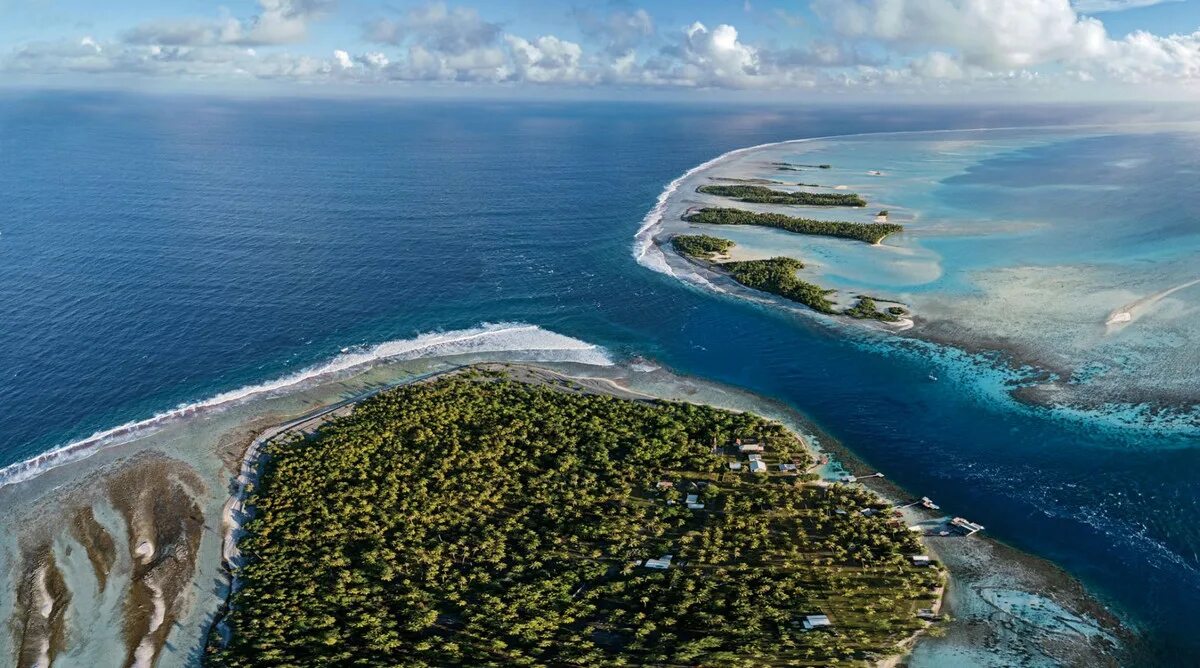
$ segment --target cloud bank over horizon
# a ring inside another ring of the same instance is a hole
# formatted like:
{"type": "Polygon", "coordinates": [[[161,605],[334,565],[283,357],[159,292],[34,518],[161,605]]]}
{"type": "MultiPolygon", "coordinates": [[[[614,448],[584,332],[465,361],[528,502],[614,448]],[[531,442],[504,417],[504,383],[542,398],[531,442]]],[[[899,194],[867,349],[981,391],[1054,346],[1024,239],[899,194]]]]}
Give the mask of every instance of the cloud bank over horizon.
{"type": "Polygon", "coordinates": [[[1154,90],[1180,99],[1200,97],[1200,10],[1190,31],[1164,33],[1136,27],[1117,35],[1104,24],[1109,15],[1131,16],[1154,5],[1182,5],[1182,0],[819,0],[759,6],[747,0],[731,16],[679,18],[682,8],[607,2],[592,8],[545,5],[553,20],[527,25],[500,9],[438,1],[376,8],[368,15],[354,17],[334,0],[259,0],[242,15],[217,7],[211,16],[153,17],[103,33],[83,28],[0,46],[0,73],[26,81],[163,80],[246,86],[265,81],[368,90],[405,89],[415,85],[473,87],[539,87],[755,91],[794,95],[895,94],[960,96],[967,93],[1053,97],[1070,90],[1080,95],[1120,97],[1136,90],[1154,90]]]}

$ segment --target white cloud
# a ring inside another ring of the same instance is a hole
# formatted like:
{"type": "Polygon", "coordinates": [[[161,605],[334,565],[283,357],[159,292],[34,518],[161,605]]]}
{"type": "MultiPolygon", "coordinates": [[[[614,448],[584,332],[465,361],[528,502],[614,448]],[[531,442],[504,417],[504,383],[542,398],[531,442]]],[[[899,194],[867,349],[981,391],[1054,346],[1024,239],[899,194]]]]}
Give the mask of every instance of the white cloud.
{"type": "Polygon", "coordinates": [[[398,19],[380,18],[368,23],[365,36],[371,42],[398,45],[408,42],[416,43],[429,50],[459,54],[494,43],[503,31],[499,25],[484,20],[475,9],[462,7],[449,8],[444,2],[437,2],[411,9],[398,19]]]}
{"type": "Polygon", "coordinates": [[[1073,0],[1072,4],[1077,11],[1088,14],[1120,11],[1162,4],[1169,2],[1180,2],[1184,0],[1073,0]]]}
{"type": "Polygon", "coordinates": [[[738,32],[733,25],[720,24],[710,31],[703,23],[695,22],[684,31],[684,36],[678,48],[667,52],[675,54],[682,62],[674,77],[690,85],[709,86],[723,86],[737,88],[753,86],[758,80],[760,62],[758,50],[739,41],[738,32]]]}
{"type": "Polygon", "coordinates": [[[815,0],[813,7],[845,36],[874,38],[901,50],[916,50],[931,47],[957,50],[966,64],[995,70],[1027,67],[1050,61],[1099,55],[1107,38],[1103,24],[1094,19],[1079,16],[1065,0],[815,0]]]}
{"type": "Polygon", "coordinates": [[[1105,79],[1128,83],[1197,79],[1200,54],[1199,34],[1158,36],[1140,30],[1120,39],[1111,38],[1100,20],[1079,14],[1066,0],[816,0],[813,7],[846,37],[880,41],[896,51],[915,55],[909,68],[937,79],[970,77],[983,78],[1012,72],[1025,72],[1039,76],[1065,72],[1080,81],[1105,79]]]}
{"type": "Polygon", "coordinates": [[[259,14],[245,21],[229,17],[214,20],[190,18],[152,21],[136,26],[124,34],[124,41],[133,44],[172,46],[198,46],[221,45],[258,46],[298,43],[306,38],[310,21],[332,8],[332,0],[259,0],[259,14]]]}
{"type": "Polygon", "coordinates": [[[526,81],[536,83],[583,83],[589,81],[590,75],[581,68],[582,48],[578,44],[551,36],[542,36],[531,42],[519,37],[507,35],[505,40],[510,49],[511,59],[513,69],[509,78],[518,81],[526,81]]]}
{"type": "Polygon", "coordinates": [[[938,51],[934,51],[912,61],[910,65],[913,74],[922,79],[945,80],[956,80],[964,77],[963,65],[953,55],[938,51]]]}
{"type": "Polygon", "coordinates": [[[583,35],[602,44],[605,52],[614,57],[625,56],[648,40],[655,32],[655,24],[649,13],[643,9],[638,9],[631,12],[620,10],[611,12],[604,16],[598,16],[590,11],[577,9],[572,12],[583,35]]]}
{"type": "MultiPolygon", "coordinates": [[[[640,9],[619,9],[603,14],[574,11],[584,45],[553,35],[530,37],[514,34],[472,9],[433,2],[365,24],[365,45],[324,50],[323,56],[288,53],[288,45],[305,43],[316,18],[331,10],[330,0],[258,0],[259,12],[253,17],[162,20],[140,24],[112,39],[79,37],[24,44],[0,57],[0,71],[36,75],[56,73],[118,74],[222,80],[276,79],[384,84],[388,81],[631,86],[791,90],[888,89],[920,94],[926,91],[1053,90],[1055,85],[1095,86],[1200,81],[1200,33],[1167,35],[1136,32],[1115,40],[1100,20],[1079,13],[1078,8],[1118,2],[1114,0],[1082,0],[1074,6],[1067,0],[812,0],[820,22],[810,21],[805,30],[822,29],[821,38],[750,44],[732,24],[710,27],[698,21],[674,30],[659,30],[650,14],[640,9]]],[[[1124,7],[1147,0],[1126,0],[1124,7]]]]}

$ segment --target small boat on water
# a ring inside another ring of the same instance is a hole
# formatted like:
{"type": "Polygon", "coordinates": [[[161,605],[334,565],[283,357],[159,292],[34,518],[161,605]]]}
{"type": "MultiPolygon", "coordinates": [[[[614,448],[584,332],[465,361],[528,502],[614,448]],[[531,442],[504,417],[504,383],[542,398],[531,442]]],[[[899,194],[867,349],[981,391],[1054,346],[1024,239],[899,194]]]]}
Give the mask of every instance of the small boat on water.
{"type": "Polygon", "coordinates": [[[938,377],[934,374],[932,372],[928,374],[928,379],[932,382],[936,382],[938,381],[938,377]]]}

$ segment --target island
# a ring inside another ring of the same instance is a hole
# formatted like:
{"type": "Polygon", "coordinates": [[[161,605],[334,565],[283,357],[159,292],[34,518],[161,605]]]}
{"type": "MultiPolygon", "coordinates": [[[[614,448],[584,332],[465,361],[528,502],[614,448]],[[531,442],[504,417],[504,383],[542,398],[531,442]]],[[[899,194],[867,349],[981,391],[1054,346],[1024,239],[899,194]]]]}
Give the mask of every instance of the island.
{"type": "Polygon", "coordinates": [[[718,262],[716,256],[725,254],[736,245],[733,241],[707,235],[676,235],[672,240],[672,245],[684,257],[727,275],[738,283],[749,288],[777,295],[828,315],[843,315],[858,319],[870,319],[888,323],[900,322],[908,312],[900,306],[892,306],[880,311],[874,298],[859,294],[853,307],[841,309],[828,296],[837,292],[797,278],[797,272],[805,267],[802,261],[783,255],[766,259],[718,262]]]}
{"type": "Polygon", "coordinates": [[[920,554],[923,546],[883,499],[862,487],[818,482],[806,444],[783,426],[755,415],[599,391],[556,376],[517,377],[504,370],[471,368],[376,394],[311,433],[276,439],[266,447],[262,477],[248,498],[254,514],[240,543],[245,559],[224,620],[230,634],[212,633],[205,661],[212,666],[361,665],[452,666],[548,665],[803,666],[872,662],[895,653],[930,624],[921,613],[939,602],[945,572],[920,554]]]}
{"type": "Polygon", "coordinates": [[[867,202],[855,193],[819,193],[783,191],[757,185],[701,185],[695,190],[699,193],[729,198],[748,203],[823,206],[865,207],[867,202]]]}
{"type": "MultiPolygon", "coordinates": [[[[706,207],[683,215],[683,221],[699,224],[728,225],[749,225],[775,228],[798,234],[816,235],[851,239],[873,244],[879,243],[889,235],[902,232],[903,226],[884,222],[872,223],[861,223],[842,221],[827,221],[795,217],[777,213],[753,212],[739,209],[719,207],[706,207]]],[[[879,214],[886,219],[886,211],[879,214]]]]}
{"type": "Polygon", "coordinates": [[[671,239],[674,247],[679,253],[692,257],[711,259],[718,255],[725,255],[735,244],[730,240],[707,235],[677,235],[671,239]]]}

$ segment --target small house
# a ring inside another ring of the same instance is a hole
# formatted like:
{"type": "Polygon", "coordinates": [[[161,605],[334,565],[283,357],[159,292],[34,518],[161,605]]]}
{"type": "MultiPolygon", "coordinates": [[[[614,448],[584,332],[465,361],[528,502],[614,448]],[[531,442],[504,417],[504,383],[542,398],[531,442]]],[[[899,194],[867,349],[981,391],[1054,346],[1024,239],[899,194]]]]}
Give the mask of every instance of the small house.
{"type": "Polygon", "coordinates": [[[740,471],[743,466],[741,462],[733,461],[728,463],[730,470],[735,471],[740,471]]]}
{"type": "Polygon", "coordinates": [[[782,463],[778,465],[780,471],[785,472],[789,472],[798,470],[796,464],[790,463],[782,463]]]}
{"type": "Polygon", "coordinates": [[[688,503],[687,505],[689,509],[694,510],[701,510],[705,508],[705,504],[696,502],[692,503],[688,503]]]}
{"type": "Polygon", "coordinates": [[[765,451],[762,445],[755,443],[752,444],[745,444],[739,445],[739,451],[744,454],[749,453],[761,453],[765,451]]]}
{"type": "Polygon", "coordinates": [[[698,494],[689,494],[686,498],[686,503],[690,505],[698,502],[698,494]]]}
{"type": "Polygon", "coordinates": [[[752,462],[758,461],[762,461],[762,459],[761,455],[757,454],[752,454],[748,456],[748,460],[752,462]]]}
{"type": "Polygon", "coordinates": [[[647,559],[644,565],[645,567],[654,569],[665,570],[669,568],[672,559],[672,555],[668,554],[656,559],[647,559]]]}
{"type": "Polygon", "coordinates": [[[659,481],[657,484],[657,488],[661,490],[670,489],[674,487],[674,483],[670,481],[659,481]]]}
{"type": "Polygon", "coordinates": [[[828,617],[822,613],[817,615],[810,615],[806,616],[803,622],[803,628],[806,630],[811,630],[819,628],[826,628],[832,626],[828,617]]]}
{"type": "Polygon", "coordinates": [[[749,463],[749,470],[753,473],[761,473],[766,471],[767,467],[765,463],[760,460],[754,460],[749,463]]]}
{"type": "Polygon", "coordinates": [[[927,555],[914,555],[911,557],[912,565],[920,567],[930,566],[932,562],[931,558],[927,555]]]}

